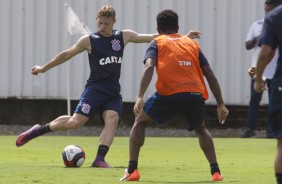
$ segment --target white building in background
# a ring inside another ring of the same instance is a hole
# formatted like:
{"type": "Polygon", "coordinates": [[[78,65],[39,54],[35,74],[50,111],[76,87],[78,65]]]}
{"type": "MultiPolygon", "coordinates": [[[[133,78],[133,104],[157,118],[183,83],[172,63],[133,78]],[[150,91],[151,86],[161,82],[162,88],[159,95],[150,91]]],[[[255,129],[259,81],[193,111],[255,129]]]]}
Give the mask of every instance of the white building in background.
{"type": "MultiPolygon", "coordinates": [[[[132,29],[140,33],[156,33],[156,14],[163,9],[172,9],[179,13],[180,34],[186,34],[189,29],[196,29],[202,32],[202,37],[199,41],[202,48],[221,85],[225,103],[231,105],[247,105],[249,100],[249,78],[247,71],[251,61],[251,53],[245,50],[244,39],[252,22],[264,16],[263,6],[264,0],[98,0],[14,0],[0,0],[0,98],[16,97],[20,98],[53,99],[66,99],[67,94],[66,79],[66,63],[40,76],[31,76],[30,69],[34,64],[43,65],[59,52],[66,49],[65,3],[71,5],[76,14],[83,20],[90,29],[96,31],[96,25],[95,18],[97,10],[104,4],[110,4],[115,8],[117,15],[116,29],[132,29]]],[[[140,77],[143,67],[143,57],[147,44],[129,44],[125,50],[122,66],[121,84],[122,88],[123,101],[128,102],[135,101],[139,86],[140,77]]],[[[73,58],[70,62],[70,79],[71,83],[70,92],[71,99],[79,99],[89,74],[88,57],[86,52],[73,58]]],[[[71,37],[70,44],[74,43],[80,37],[76,35],[71,37]]],[[[211,94],[208,104],[215,104],[215,100],[211,94]]],[[[148,95],[154,91],[154,83],[148,91],[148,95]]],[[[267,98],[265,94],[262,102],[267,103],[267,98]]]]}

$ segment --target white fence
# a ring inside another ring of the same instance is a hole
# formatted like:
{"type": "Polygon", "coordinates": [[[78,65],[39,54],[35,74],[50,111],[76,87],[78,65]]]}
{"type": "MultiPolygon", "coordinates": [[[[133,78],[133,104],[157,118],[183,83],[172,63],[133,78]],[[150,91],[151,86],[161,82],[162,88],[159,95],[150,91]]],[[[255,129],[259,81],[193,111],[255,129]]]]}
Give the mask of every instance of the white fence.
{"type": "MultiPolygon", "coordinates": [[[[237,105],[248,105],[250,82],[247,71],[251,63],[251,51],[246,51],[244,44],[246,35],[252,22],[264,16],[263,5],[264,0],[110,0],[70,0],[66,1],[60,0],[0,0],[0,7],[0,94],[0,98],[16,97],[21,98],[32,98],[65,99],[67,94],[66,83],[66,63],[40,76],[31,76],[30,69],[34,64],[43,65],[58,53],[66,48],[65,3],[68,3],[91,30],[96,31],[96,22],[95,18],[97,10],[104,4],[110,4],[115,8],[117,15],[116,29],[132,29],[141,33],[156,33],[156,14],[163,9],[172,9],[178,12],[180,18],[179,22],[180,28],[179,33],[184,34],[191,29],[196,29],[202,31],[202,37],[199,42],[215,73],[221,85],[224,99],[226,104],[237,105]]],[[[135,101],[139,86],[140,77],[143,66],[142,61],[147,44],[128,44],[125,50],[123,62],[121,80],[123,101],[135,101]]],[[[79,99],[89,74],[87,52],[75,57],[70,61],[71,99],[79,99]]],[[[76,35],[71,37],[71,44],[75,42],[80,36],[76,35]]],[[[148,89],[148,95],[154,91],[154,83],[148,89]]],[[[209,105],[215,103],[214,97],[210,95],[209,105]]],[[[267,103],[267,95],[263,95],[263,103],[267,103]]]]}

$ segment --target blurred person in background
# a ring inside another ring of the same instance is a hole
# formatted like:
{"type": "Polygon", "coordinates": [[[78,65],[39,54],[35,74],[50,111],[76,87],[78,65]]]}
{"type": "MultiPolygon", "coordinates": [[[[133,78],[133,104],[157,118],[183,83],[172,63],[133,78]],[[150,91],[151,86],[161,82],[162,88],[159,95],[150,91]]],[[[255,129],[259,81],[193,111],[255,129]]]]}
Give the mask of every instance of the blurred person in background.
{"type": "MultiPolygon", "coordinates": [[[[261,92],[266,89],[265,84],[263,80],[263,72],[272,59],[275,54],[275,49],[279,48],[279,53],[282,53],[282,0],[266,0],[266,3],[271,6],[273,6],[273,9],[265,18],[259,42],[259,44],[261,47],[258,59],[256,70],[256,77],[254,87],[257,92],[261,92]]],[[[271,104],[269,110],[269,122],[274,136],[277,140],[277,150],[274,162],[274,168],[277,184],[282,184],[282,59],[281,54],[278,59],[277,64],[276,70],[274,76],[272,80],[271,89],[271,104]]]]}
{"type": "MultiPolygon", "coordinates": [[[[250,93],[250,98],[248,110],[248,114],[247,125],[248,127],[246,131],[242,134],[241,138],[250,138],[255,136],[256,134],[255,133],[260,102],[262,98],[263,92],[259,92],[255,91],[253,87],[256,75],[255,74],[258,55],[260,50],[260,46],[258,45],[258,41],[260,36],[264,20],[264,18],[253,22],[253,23],[247,35],[246,42],[245,40],[245,45],[247,50],[251,50],[253,51],[251,67],[249,68],[248,73],[251,78],[250,93]]],[[[271,99],[271,81],[274,75],[279,52],[277,51],[274,58],[272,60],[267,66],[263,74],[263,76],[268,88],[268,101],[270,107],[271,99]]],[[[266,134],[266,138],[273,138],[272,132],[269,124],[267,121],[266,134]]],[[[265,2],[264,6],[264,10],[266,15],[267,15],[267,13],[273,9],[273,6],[272,6],[265,2]]]]}

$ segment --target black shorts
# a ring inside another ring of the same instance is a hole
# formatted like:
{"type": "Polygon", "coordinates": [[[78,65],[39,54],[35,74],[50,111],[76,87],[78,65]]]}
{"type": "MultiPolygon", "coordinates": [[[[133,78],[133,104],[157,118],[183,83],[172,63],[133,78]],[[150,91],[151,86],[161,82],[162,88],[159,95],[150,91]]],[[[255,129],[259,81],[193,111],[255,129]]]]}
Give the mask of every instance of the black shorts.
{"type": "Polygon", "coordinates": [[[171,95],[165,96],[161,96],[159,93],[155,92],[146,102],[143,109],[148,115],[153,120],[158,124],[164,123],[174,116],[175,114],[180,113],[186,119],[187,123],[187,129],[190,131],[194,130],[197,126],[203,123],[206,112],[205,111],[205,101],[200,93],[178,93],[171,95]]]}
{"type": "Polygon", "coordinates": [[[114,96],[107,94],[95,89],[92,87],[86,87],[84,91],[76,108],[75,112],[81,114],[90,118],[93,116],[96,111],[100,111],[100,115],[106,110],[112,110],[118,113],[118,114],[120,118],[122,111],[122,99],[120,95],[114,96]]]}
{"type": "Polygon", "coordinates": [[[271,100],[269,112],[269,121],[273,134],[276,138],[282,138],[282,76],[272,80],[271,87],[271,100]]]}

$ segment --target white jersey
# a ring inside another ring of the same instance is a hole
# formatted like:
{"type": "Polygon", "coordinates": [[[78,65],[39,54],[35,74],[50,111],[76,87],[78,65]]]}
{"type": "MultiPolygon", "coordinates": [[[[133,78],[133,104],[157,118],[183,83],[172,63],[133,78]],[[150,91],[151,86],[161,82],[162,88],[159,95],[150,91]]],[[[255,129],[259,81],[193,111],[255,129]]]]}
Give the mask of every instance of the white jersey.
{"type": "MultiPolygon", "coordinates": [[[[248,33],[245,41],[250,41],[261,34],[262,27],[263,25],[264,19],[254,21],[248,33]]],[[[276,67],[279,54],[277,49],[275,53],[275,55],[271,62],[267,65],[262,76],[267,79],[272,79],[274,75],[276,67]]],[[[256,67],[259,53],[260,52],[260,48],[257,43],[253,48],[252,50],[253,50],[252,60],[251,67],[256,67]]]]}

